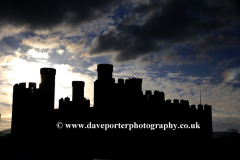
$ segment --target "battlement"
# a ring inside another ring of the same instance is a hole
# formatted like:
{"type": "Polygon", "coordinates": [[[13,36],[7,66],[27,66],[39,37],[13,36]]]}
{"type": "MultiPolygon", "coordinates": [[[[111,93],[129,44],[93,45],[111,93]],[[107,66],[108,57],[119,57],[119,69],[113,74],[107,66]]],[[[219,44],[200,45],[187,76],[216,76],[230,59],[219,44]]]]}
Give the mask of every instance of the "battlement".
{"type": "Polygon", "coordinates": [[[13,87],[14,90],[18,89],[28,89],[35,90],[36,88],[36,83],[34,82],[29,82],[29,84],[28,88],[26,88],[26,83],[24,82],[18,84],[17,82],[13,87]]]}
{"type": "Polygon", "coordinates": [[[26,83],[20,83],[19,86],[19,88],[26,88],[26,83]]]}
{"type": "Polygon", "coordinates": [[[118,80],[118,84],[123,85],[124,85],[124,79],[119,78],[118,80]]]}
{"type": "Polygon", "coordinates": [[[181,99],[180,104],[183,105],[189,106],[189,101],[187,100],[182,100],[181,99]]]}
{"type": "Polygon", "coordinates": [[[173,102],[175,104],[179,104],[179,100],[178,99],[174,99],[173,102]]]}
{"type": "Polygon", "coordinates": [[[212,106],[210,105],[205,104],[204,106],[204,110],[209,111],[213,110],[212,109],[212,106]]]}
{"type": "Polygon", "coordinates": [[[145,93],[145,95],[150,96],[152,95],[152,91],[150,90],[146,90],[145,93]]]}
{"type": "Polygon", "coordinates": [[[198,110],[201,111],[203,111],[203,105],[201,104],[198,105],[198,110]]]}
{"type": "Polygon", "coordinates": [[[155,97],[156,96],[160,96],[160,92],[156,90],[154,92],[155,97]]]}
{"type": "Polygon", "coordinates": [[[26,89],[26,83],[22,82],[23,83],[15,84],[13,88],[15,89],[13,90],[20,89],[26,89]]]}
{"type": "Polygon", "coordinates": [[[150,90],[146,90],[144,95],[142,90],[141,92],[142,94],[140,95],[142,95],[146,98],[150,100],[154,100],[155,102],[159,102],[159,104],[163,104],[164,103],[165,105],[165,96],[164,92],[160,91],[162,92],[155,90],[152,95],[152,91],[150,90]]]}
{"type": "Polygon", "coordinates": [[[70,100],[69,96],[68,98],[67,96],[65,99],[65,102],[69,102],[70,100]]]}
{"type": "Polygon", "coordinates": [[[194,105],[191,105],[191,110],[196,111],[196,105],[192,104],[194,105]]]}
{"type": "Polygon", "coordinates": [[[142,79],[140,78],[133,78],[135,77],[131,78],[125,80],[125,84],[130,84],[128,83],[133,84],[141,84],[142,83],[142,79]]]}
{"type": "MultiPolygon", "coordinates": [[[[29,83],[29,88],[26,88],[26,83],[15,84],[14,87],[15,92],[13,94],[13,107],[12,132],[14,136],[21,134],[22,130],[26,130],[29,132],[35,132],[34,134],[38,135],[40,131],[38,125],[33,125],[37,122],[44,126],[50,122],[56,121],[59,122],[71,121],[79,123],[89,120],[101,123],[101,121],[105,123],[116,122],[122,122],[133,123],[131,121],[153,123],[160,124],[166,122],[170,122],[179,124],[183,124],[199,122],[201,125],[201,129],[197,130],[176,130],[173,137],[170,133],[168,139],[174,138],[174,141],[178,138],[186,142],[185,138],[190,135],[191,136],[189,140],[194,141],[191,137],[195,137],[195,133],[207,138],[211,139],[212,123],[212,109],[210,105],[205,104],[204,107],[201,103],[196,110],[196,105],[189,106],[189,101],[186,100],[170,99],[165,100],[165,95],[163,91],[151,90],[142,91],[142,78],[129,78],[125,80],[120,78],[118,80],[118,84],[115,83],[115,79],[112,76],[113,66],[109,64],[100,64],[98,67],[98,79],[94,84],[94,107],[90,107],[90,100],[85,98],[84,97],[84,92],[85,82],[81,81],[72,81],[72,101],[67,97],[59,99],[59,110],[49,110],[54,108],[55,78],[56,70],[51,68],[41,68],[40,72],[42,80],[38,90],[36,90],[36,83],[32,82],[29,83]],[[38,127],[29,129],[28,125],[21,125],[24,124],[28,124],[38,127]],[[44,116],[43,120],[39,120],[44,116]]],[[[168,140],[165,136],[169,133],[159,131],[159,140],[160,144],[162,141],[161,137],[168,140]]],[[[152,136],[146,136],[147,138],[143,141],[152,141],[152,136]]],[[[59,132],[58,128],[56,133],[59,132]]],[[[169,129],[167,132],[171,132],[169,129]]]]}
{"type": "Polygon", "coordinates": [[[29,82],[29,89],[35,90],[36,88],[36,83],[34,82],[29,82]]]}
{"type": "Polygon", "coordinates": [[[162,90],[161,92],[156,90],[154,92],[155,97],[156,96],[164,96],[164,92],[162,90]]]}
{"type": "Polygon", "coordinates": [[[167,99],[166,102],[166,104],[171,104],[171,99],[167,99]]]}
{"type": "Polygon", "coordinates": [[[142,79],[140,78],[131,78],[125,79],[125,81],[124,83],[124,79],[120,78],[118,80],[118,84],[124,85],[124,84],[128,85],[132,84],[130,85],[134,84],[132,85],[137,84],[139,84],[137,85],[142,84],[142,79]]]}
{"type": "Polygon", "coordinates": [[[180,99],[180,104],[179,101],[178,99],[174,99],[173,102],[173,103],[171,101],[171,99],[167,99],[166,102],[166,104],[175,104],[179,104],[187,106],[189,106],[189,101],[187,100],[181,100],[180,99]]]}
{"type": "Polygon", "coordinates": [[[205,104],[203,109],[203,105],[201,104],[199,104],[197,110],[196,108],[196,104],[195,106],[194,104],[190,106],[191,110],[195,110],[194,111],[198,110],[199,111],[203,111],[207,112],[211,111],[211,105],[209,105],[205,104]]]}

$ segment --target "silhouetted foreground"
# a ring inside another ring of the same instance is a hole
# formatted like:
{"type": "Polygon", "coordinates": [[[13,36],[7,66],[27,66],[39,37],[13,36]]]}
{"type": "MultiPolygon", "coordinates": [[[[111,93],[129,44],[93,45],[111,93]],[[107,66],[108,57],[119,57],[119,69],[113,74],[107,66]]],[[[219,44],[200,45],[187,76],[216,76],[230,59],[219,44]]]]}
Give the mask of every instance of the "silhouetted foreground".
{"type": "MultiPolygon", "coordinates": [[[[0,160],[11,159],[37,160],[50,159],[87,159],[91,159],[93,157],[113,159],[133,159],[139,157],[138,160],[143,159],[155,158],[162,159],[187,159],[192,160],[199,159],[223,160],[230,159],[234,159],[238,156],[239,150],[240,141],[238,140],[231,144],[226,144],[226,139],[223,137],[214,140],[212,145],[208,147],[204,146],[194,147],[186,146],[182,154],[171,149],[169,150],[164,149],[165,146],[158,145],[158,149],[157,154],[150,154],[146,156],[139,154],[133,147],[132,152],[136,152],[134,158],[130,158],[134,156],[129,155],[125,152],[120,153],[120,150],[118,155],[110,153],[106,155],[101,156],[101,154],[92,153],[95,150],[87,149],[85,148],[90,146],[84,146],[80,143],[76,146],[65,146],[64,148],[62,143],[61,147],[53,148],[57,146],[52,144],[54,140],[50,140],[49,144],[45,143],[35,143],[26,145],[26,142],[20,143],[16,143],[16,141],[13,141],[11,135],[6,135],[8,136],[0,137],[0,160]]],[[[74,145],[74,143],[71,144],[74,145]]]]}
{"type": "Polygon", "coordinates": [[[99,158],[113,157],[133,157],[137,158],[148,157],[161,157],[166,156],[174,158],[186,157],[189,159],[194,159],[209,152],[212,146],[212,109],[210,105],[205,105],[199,104],[197,109],[195,105],[189,106],[188,100],[165,100],[165,96],[163,92],[155,91],[147,91],[143,95],[142,86],[142,79],[136,78],[122,79],[118,79],[118,83],[112,78],[113,66],[109,64],[99,64],[97,69],[98,71],[98,78],[94,83],[94,107],[90,107],[90,101],[84,98],[84,82],[80,81],[72,81],[73,88],[72,101],[67,97],[59,99],[59,109],[54,109],[55,79],[56,70],[51,68],[43,68],[40,70],[41,78],[41,82],[38,89],[35,83],[29,83],[29,87],[26,89],[26,83],[14,84],[13,90],[12,131],[11,129],[13,143],[19,145],[32,146],[36,146],[35,150],[42,150],[38,154],[47,159],[59,157],[66,155],[68,156],[77,154],[79,157],[84,156],[99,158]],[[66,128],[65,124],[89,124],[90,121],[93,124],[135,124],[169,124],[187,124],[190,126],[197,123],[201,127],[182,129],[157,129],[153,130],[147,129],[119,129],[109,129],[106,131],[103,129],[94,129],[66,128]],[[63,128],[60,129],[55,126],[58,122],[62,122],[63,128]]]}

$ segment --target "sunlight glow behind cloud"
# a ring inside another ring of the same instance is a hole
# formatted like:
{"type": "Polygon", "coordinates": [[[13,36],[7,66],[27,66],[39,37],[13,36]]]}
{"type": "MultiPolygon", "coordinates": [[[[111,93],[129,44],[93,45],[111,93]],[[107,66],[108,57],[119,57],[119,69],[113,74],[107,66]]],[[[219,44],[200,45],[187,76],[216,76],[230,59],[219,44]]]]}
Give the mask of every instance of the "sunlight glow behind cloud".
{"type": "Polygon", "coordinates": [[[47,53],[38,52],[33,49],[29,49],[31,50],[28,50],[28,55],[32,56],[34,58],[40,58],[47,59],[49,57],[47,53]]]}
{"type": "MultiPolygon", "coordinates": [[[[5,83],[10,83],[11,85],[7,86],[9,87],[5,86],[2,88],[2,92],[10,93],[12,93],[7,96],[4,97],[4,99],[0,98],[1,102],[8,103],[6,104],[10,104],[12,103],[12,99],[13,85],[17,83],[20,83],[25,82],[27,88],[29,82],[36,82],[37,84],[37,88],[39,88],[39,83],[41,82],[40,73],[40,68],[51,67],[50,65],[45,63],[39,62],[28,62],[25,60],[16,57],[10,56],[7,57],[9,58],[5,58],[2,63],[1,66],[2,67],[8,68],[9,69],[1,72],[3,77],[0,79],[4,79],[8,82],[5,83]]],[[[72,71],[72,67],[68,65],[62,65],[55,65],[51,66],[57,70],[55,78],[55,108],[58,108],[59,99],[62,97],[71,97],[72,95],[72,81],[85,81],[85,97],[90,98],[91,98],[91,105],[93,101],[92,98],[93,96],[90,90],[88,91],[89,87],[91,89],[90,82],[92,82],[91,77],[77,73],[73,73],[72,71]]],[[[37,54],[39,54],[32,50],[30,53],[37,54]]],[[[12,113],[6,113],[9,115],[12,113]]]]}

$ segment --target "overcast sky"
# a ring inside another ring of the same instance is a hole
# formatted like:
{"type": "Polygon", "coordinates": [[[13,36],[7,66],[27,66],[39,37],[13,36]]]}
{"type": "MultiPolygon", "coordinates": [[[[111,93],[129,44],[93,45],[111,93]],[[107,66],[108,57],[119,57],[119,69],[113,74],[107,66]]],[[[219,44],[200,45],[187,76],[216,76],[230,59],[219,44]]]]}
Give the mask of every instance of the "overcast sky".
{"type": "Polygon", "coordinates": [[[64,1],[52,0],[30,1],[22,1],[9,0],[0,2],[0,107],[1,119],[0,130],[11,128],[12,99],[13,85],[22,82],[35,82],[40,83],[40,67],[52,67],[56,69],[55,108],[58,108],[58,100],[63,97],[72,97],[72,87],[71,82],[77,80],[85,81],[85,97],[91,101],[93,107],[93,84],[97,77],[97,64],[104,63],[114,64],[114,71],[113,76],[117,82],[118,78],[127,78],[135,77],[143,79],[143,90],[157,90],[165,92],[165,99],[182,99],[189,100],[190,104],[199,105],[199,92],[202,92],[202,103],[212,105],[213,131],[225,131],[229,128],[240,129],[240,38],[240,0],[213,0],[209,1],[197,0],[130,0],[126,1],[108,0],[89,0],[85,2],[72,0],[64,1]]]}

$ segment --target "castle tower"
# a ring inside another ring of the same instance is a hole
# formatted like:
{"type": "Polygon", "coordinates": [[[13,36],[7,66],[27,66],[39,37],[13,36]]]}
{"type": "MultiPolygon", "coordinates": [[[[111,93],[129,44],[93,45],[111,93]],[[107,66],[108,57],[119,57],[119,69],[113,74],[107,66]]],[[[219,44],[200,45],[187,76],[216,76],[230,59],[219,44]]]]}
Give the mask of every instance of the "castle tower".
{"type": "Polygon", "coordinates": [[[25,110],[24,106],[26,106],[26,96],[27,98],[26,89],[26,83],[21,83],[19,84],[15,84],[13,87],[13,96],[12,111],[12,115],[11,130],[11,134],[14,136],[18,136],[23,127],[22,128],[21,124],[24,124],[24,114],[25,110]]]}
{"type": "Polygon", "coordinates": [[[160,100],[165,103],[165,95],[163,91],[161,91],[160,94],[161,99],[160,100]]]}
{"type": "MultiPolygon", "coordinates": [[[[126,89],[127,95],[128,97],[132,97],[135,96],[135,98],[136,98],[142,95],[142,79],[140,78],[128,78],[130,79],[126,79],[125,82],[126,89]]],[[[146,97],[151,97],[152,94],[148,96],[146,97]]]]}
{"type": "Polygon", "coordinates": [[[40,70],[41,78],[41,82],[39,85],[39,95],[38,112],[38,121],[37,119],[38,127],[40,128],[44,128],[43,130],[39,131],[39,135],[43,134],[44,130],[48,130],[50,134],[51,133],[53,128],[52,126],[54,121],[53,110],[54,112],[54,106],[55,88],[55,81],[56,69],[50,68],[41,68],[40,70]]]}
{"type": "Polygon", "coordinates": [[[113,65],[109,64],[100,64],[97,66],[98,76],[98,80],[110,80],[112,79],[113,65]]]}
{"type": "Polygon", "coordinates": [[[145,90],[145,95],[146,95],[149,100],[152,95],[152,91],[151,90],[147,90],[146,92],[145,90]]]}
{"type": "Polygon", "coordinates": [[[40,91],[40,95],[42,102],[40,108],[44,107],[44,111],[46,108],[47,110],[54,109],[54,104],[55,86],[55,81],[56,69],[50,68],[41,68],[40,70],[41,78],[41,82],[39,86],[40,91]]]}
{"type": "Polygon", "coordinates": [[[100,106],[105,108],[109,108],[112,104],[111,102],[114,94],[114,87],[115,81],[112,77],[113,67],[113,65],[109,64],[99,64],[97,67],[98,74],[98,78],[94,83],[94,107],[99,108],[100,106]]]}
{"type": "Polygon", "coordinates": [[[212,120],[212,106],[210,105],[205,104],[204,107],[205,116],[204,119],[205,117],[206,132],[208,133],[207,138],[208,140],[212,141],[213,137],[213,133],[212,120]]]}
{"type": "Polygon", "coordinates": [[[15,84],[13,87],[13,94],[12,113],[11,132],[11,133],[15,138],[19,137],[23,137],[25,136],[23,132],[21,131],[23,130],[27,133],[32,132],[31,136],[34,135],[35,131],[35,127],[34,125],[36,116],[36,105],[38,104],[38,100],[37,98],[38,94],[38,90],[36,88],[36,83],[30,82],[29,84],[29,88],[26,88],[26,83],[15,84]],[[29,126],[33,126],[31,127],[29,129],[29,126]]]}
{"type": "Polygon", "coordinates": [[[84,89],[85,83],[82,81],[72,81],[72,88],[73,86],[72,93],[72,98],[73,96],[72,101],[75,103],[80,103],[81,101],[84,97],[84,89]]]}
{"type": "Polygon", "coordinates": [[[34,82],[29,82],[29,89],[34,90],[36,89],[36,83],[34,82]]]}
{"type": "Polygon", "coordinates": [[[118,84],[120,85],[124,85],[124,79],[120,79],[122,78],[118,79],[118,84]]]}

